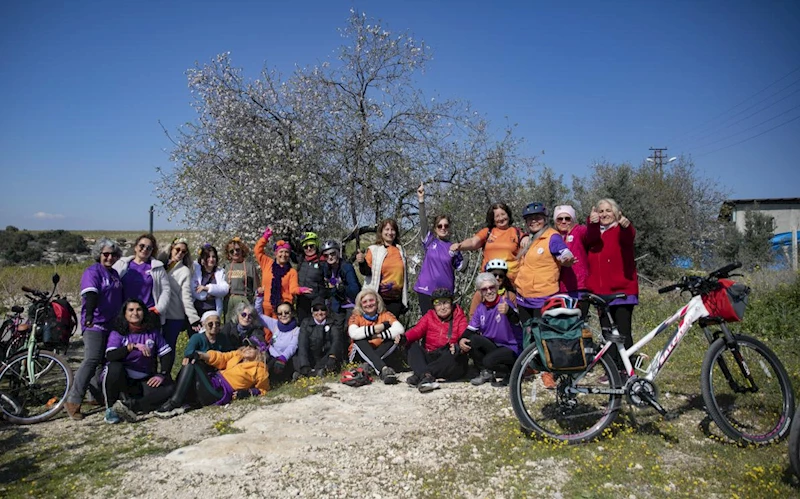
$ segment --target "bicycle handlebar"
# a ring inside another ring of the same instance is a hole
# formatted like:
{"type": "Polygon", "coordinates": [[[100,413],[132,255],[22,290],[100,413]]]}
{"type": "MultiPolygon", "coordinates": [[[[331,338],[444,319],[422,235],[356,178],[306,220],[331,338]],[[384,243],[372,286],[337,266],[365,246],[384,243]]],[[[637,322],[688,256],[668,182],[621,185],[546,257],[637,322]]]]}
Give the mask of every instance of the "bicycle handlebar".
{"type": "Polygon", "coordinates": [[[32,288],[26,286],[22,286],[21,288],[24,292],[32,294],[37,297],[41,299],[47,298],[48,294],[48,293],[32,288]]]}
{"type": "Polygon", "coordinates": [[[716,286],[717,279],[730,277],[732,271],[741,267],[743,265],[739,262],[735,262],[709,273],[706,277],[694,276],[684,276],[676,283],[663,287],[658,290],[659,294],[667,293],[676,289],[681,289],[681,291],[690,291],[694,294],[701,294],[709,290],[708,286],[716,286]]]}
{"type": "Polygon", "coordinates": [[[668,286],[660,288],[658,291],[659,294],[662,294],[673,291],[679,287],[679,284],[673,284],[668,286]]]}
{"type": "Polygon", "coordinates": [[[734,262],[712,272],[707,276],[712,278],[727,277],[729,276],[730,272],[739,268],[743,266],[741,262],[734,262]]]}

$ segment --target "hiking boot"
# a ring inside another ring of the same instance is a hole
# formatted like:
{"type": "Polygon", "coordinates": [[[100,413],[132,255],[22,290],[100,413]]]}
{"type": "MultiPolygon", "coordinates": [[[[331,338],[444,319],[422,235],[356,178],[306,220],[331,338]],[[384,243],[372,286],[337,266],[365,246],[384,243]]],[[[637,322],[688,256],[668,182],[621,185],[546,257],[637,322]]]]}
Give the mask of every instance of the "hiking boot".
{"type": "Polygon", "coordinates": [[[84,419],[84,415],[80,412],[81,405],[80,403],[66,402],[63,404],[68,415],[71,419],[76,421],[84,419]]]}
{"type": "Polygon", "coordinates": [[[397,384],[398,380],[395,372],[392,368],[388,366],[384,366],[381,371],[380,377],[383,382],[388,385],[397,384]]]}
{"type": "Polygon", "coordinates": [[[117,400],[112,407],[114,413],[120,418],[128,422],[134,422],[138,421],[138,416],[135,411],[131,409],[121,400],[117,400]]]}
{"type": "Polygon", "coordinates": [[[507,387],[509,383],[510,379],[510,375],[505,375],[499,379],[494,377],[491,381],[491,386],[496,387],[507,387]]]}
{"type": "Polygon", "coordinates": [[[158,409],[154,413],[157,417],[162,418],[169,418],[185,413],[186,409],[182,406],[178,406],[174,405],[172,401],[170,400],[165,403],[158,409]]]}
{"type": "Polygon", "coordinates": [[[413,387],[418,387],[418,386],[420,382],[420,377],[415,374],[413,374],[407,378],[405,382],[409,385],[413,387]]]}
{"type": "Polygon", "coordinates": [[[470,383],[475,386],[478,386],[492,380],[494,377],[493,373],[488,370],[484,369],[485,370],[481,370],[478,376],[470,380],[470,383]]]}
{"type": "Polygon", "coordinates": [[[107,408],[105,412],[104,422],[110,424],[117,424],[121,422],[120,418],[115,411],[111,408],[107,408]]]}
{"type": "Polygon", "coordinates": [[[439,383],[430,375],[425,375],[422,379],[418,385],[418,391],[421,393],[427,393],[435,390],[440,388],[439,383]]]}
{"type": "Polygon", "coordinates": [[[549,372],[541,372],[541,379],[543,384],[546,389],[551,390],[555,389],[557,385],[556,384],[553,373],[549,372]]]}

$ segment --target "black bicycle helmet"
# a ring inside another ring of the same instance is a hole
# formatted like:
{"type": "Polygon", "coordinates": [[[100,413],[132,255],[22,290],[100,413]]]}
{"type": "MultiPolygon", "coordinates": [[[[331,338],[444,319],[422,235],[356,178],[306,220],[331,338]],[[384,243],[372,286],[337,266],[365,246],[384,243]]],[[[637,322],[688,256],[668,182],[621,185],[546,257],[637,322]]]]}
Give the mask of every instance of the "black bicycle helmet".
{"type": "Polygon", "coordinates": [[[524,209],[522,215],[523,218],[537,214],[541,214],[547,217],[547,210],[544,204],[538,202],[534,202],[527,205],[524,209]]]}
{"type": "Polygon", "coordinates": [[[319,252],[323,253],[329,250],[333,249],[337,251],[338,252],[340,251],[340,247],[338,243],[336,241],[332,240],[326,240],[322,245],[319,252]]]}

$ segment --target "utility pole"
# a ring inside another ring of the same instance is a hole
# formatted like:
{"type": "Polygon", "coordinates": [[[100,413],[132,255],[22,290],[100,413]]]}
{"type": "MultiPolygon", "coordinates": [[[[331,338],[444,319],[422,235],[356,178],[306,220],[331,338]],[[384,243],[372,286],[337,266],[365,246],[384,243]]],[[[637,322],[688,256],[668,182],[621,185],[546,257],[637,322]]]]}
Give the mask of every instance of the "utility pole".
{"type": "Polygon", "coordinates": [[[153,225],[154,211],[154,207],[152,204],[149,210],[149,233],[152,234],[153,232],[153,225]]]}
{"type": "Polygon", "coordinates": [[[648,150],[653,151],[652,156],[647,160],[654,163],[657,168],[661,171],[663,170],[663,167],[665,155],[664,152],[667,151],[667,148],[654,148],[652,147],[648,150]]]}

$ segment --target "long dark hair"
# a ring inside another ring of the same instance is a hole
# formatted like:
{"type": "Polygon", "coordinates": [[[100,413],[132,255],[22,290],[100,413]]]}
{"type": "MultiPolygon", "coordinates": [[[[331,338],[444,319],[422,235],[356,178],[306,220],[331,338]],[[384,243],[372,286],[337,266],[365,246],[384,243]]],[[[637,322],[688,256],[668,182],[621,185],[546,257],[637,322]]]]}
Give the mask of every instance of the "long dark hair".
{"type": "Polygon", "coordinates": [[[219,264],[219,258],[218,253],[216,249],[213,245],[207,243],[201,246],[197,262],[200,264],[203,275],[206,273],[204,263],[211,255],[212,251],[218,261],[214,268],[210,273],[214,273],[217,269],[219,264]]]}
{"type": "Polygon", "coordinates": [[[494,210],[499,208],[505,211],[509,219],[509,227],[513,225],[514,222],[511,210],[506,203],[495,203],[490,206],[487,212],[486,217],[486,224],[489,229],[493,229],[495,227],[494,214],[494,210]]]}
{"type": "Polygon", "coordinates": [[[137,298],[128,298],[123,304],[119,314],[116,320],[116,331],[125,336],[129,335],[130,329],[129,324],[125,316],[125,312],[129,303],[135,303],[141,306],[143,313],[142,325],[145,331],[160,330],[160,321],[157,315],[149,311],[149,310],[143,301],[137,298]]]}

